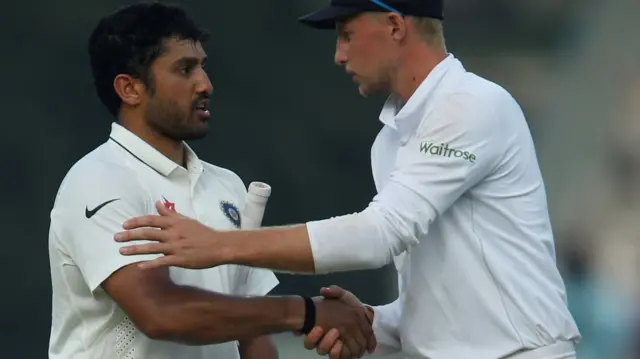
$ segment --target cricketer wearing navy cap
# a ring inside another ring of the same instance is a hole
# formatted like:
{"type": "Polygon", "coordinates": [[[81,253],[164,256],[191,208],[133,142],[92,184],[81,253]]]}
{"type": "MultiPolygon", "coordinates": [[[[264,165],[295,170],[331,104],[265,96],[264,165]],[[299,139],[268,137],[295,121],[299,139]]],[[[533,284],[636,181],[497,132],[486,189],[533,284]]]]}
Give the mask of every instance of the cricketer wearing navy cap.
{"type": "MultiPolygon", "coordinates": [[[[126,255],[164,253],[162,257],[141,263],[142,267],[173,266],[204,268],[235,264],[290,272],[322,274],[350,270],[375,269],[394,262],[398,275],[398,298],[383,306],[368,306],[377,344],[374,355],[401,353],[408,359],[576,359],[575,346],[581,335],[567,307],[565,285],[556,265],[555,244],[547,206],[545,188],[528,124],[519,104],[504,88],[465,69],[461,61],[447,51],[444,36],[441,1],[333,0],[330,7],[301,19],[314,28],[336,28],[334,62],[352,77],[363,97],[378,93],[389,94],[378,118],[384,125],[371,146],[371,168],[377,194],[362,211],[297,225],[246,231],[217,231],[193,220],[164,216],[144,216],[127,221],[124,232],[115,235],[117,241],[152,240],[160,243],[137,244],[120,250],[126,255]]],[[[361,357],[344,346],[349,337],[338,328],[317,328],[305,333],[305,347],[335,359],[361,357]]],[[[363,304],[352,294],[337,286],[320,292],[324,297],[337,298],[358,309],[363,304]]]]}
{"type": "Polygon", "coordinates": [[[299,18],[301,22],[309,26],[320,29],[331,29],[335,28],[336,21],[354,16],[364,12],[394,12],[403,15],[422,17],[427,17],[444,20],[443,11],[443,0],[342,0],[332,0],[329,6],[299,18]]]}

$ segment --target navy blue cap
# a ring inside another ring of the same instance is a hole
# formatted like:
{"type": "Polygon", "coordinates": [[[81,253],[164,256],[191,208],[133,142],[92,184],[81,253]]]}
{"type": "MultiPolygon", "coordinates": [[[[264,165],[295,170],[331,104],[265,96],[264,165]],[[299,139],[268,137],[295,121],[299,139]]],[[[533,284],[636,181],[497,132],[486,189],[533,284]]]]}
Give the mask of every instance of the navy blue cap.
{"type": "Polygon", "coordinates": [[[421,17],[427,17],[444,20],[444,7],[443,0],[331,0],[329,6],[301,17],[298,20],[302,23],[311,27],[319,29],[334,29],[337,20],[352,17],[364,12],[395,12],[401,15],[421,17]]]}

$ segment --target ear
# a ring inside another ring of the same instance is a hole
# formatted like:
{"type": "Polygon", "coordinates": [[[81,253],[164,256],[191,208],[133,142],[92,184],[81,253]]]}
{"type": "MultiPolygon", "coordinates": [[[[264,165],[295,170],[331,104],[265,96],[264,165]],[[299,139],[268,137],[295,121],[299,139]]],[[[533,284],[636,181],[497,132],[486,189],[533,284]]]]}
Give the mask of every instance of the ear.
{"type": "Polygon", "coordinates": [[[406,37],[407,31],[407,19],[404,17],[396,13],[388,13],[387,18],[388,23],[390,24],[392,33],[391,34],[394,40],[398,41],[402,41],[406,37]]]}
{"type": "Polygon", "coordinates": [[[120,74],[115,77],[113,84],[115,91],[124,103],[130,106],[135,106],[140,104],[142,100],[144,94],[146,90],[143,84],[137,79],[129,75],[125,74],[120,74]]]}

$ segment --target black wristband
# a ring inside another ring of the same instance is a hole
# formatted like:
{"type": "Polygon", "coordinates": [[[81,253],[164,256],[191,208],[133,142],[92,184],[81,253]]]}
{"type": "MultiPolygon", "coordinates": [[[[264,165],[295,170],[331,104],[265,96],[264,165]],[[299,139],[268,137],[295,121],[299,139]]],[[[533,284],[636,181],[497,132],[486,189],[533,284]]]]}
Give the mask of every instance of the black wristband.
{"type": "Polygon", "coordinates": [[[303,297],[305,304],[305,315],[303,327],[299,330],[303,334],[308,334],[315,327],[316,319],[316,309],[314,301],[308,297],[303,297]]]}

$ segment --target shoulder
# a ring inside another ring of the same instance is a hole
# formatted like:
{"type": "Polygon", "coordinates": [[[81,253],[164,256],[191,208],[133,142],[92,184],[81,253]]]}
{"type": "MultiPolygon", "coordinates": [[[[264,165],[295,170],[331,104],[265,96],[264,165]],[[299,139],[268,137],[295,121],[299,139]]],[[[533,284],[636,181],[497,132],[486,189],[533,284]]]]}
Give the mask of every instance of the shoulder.
{"type": "Polygon", "coordinates": [[[421,124],[420,132],[435,128],[447,128],[456,129],[470,134],[474,133],[478,135],[497,135],[503,127],[505,120],[515,117],[520,117],[524,118],[519,106],[510,93],[500,85],[469,72],[464,72],[455,75],[443,87],[439,95],[434,98],[431,107],[421,124]]]}
{"type": "Polygon", "coordinates": [[[92,206],[114,198],[125,198],[132,202],[144,193],[143,189],[136,176],[135,172],[122,161],[110,149],[107,142],[86,155],[74,164],[66,174],[59,188],[54,205],[54,210],[63,210],[67,206],[71,206],[82,203],[84,205],[92,206]]]}

